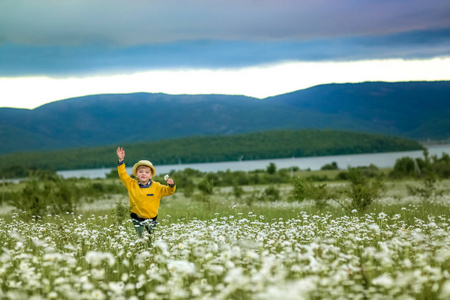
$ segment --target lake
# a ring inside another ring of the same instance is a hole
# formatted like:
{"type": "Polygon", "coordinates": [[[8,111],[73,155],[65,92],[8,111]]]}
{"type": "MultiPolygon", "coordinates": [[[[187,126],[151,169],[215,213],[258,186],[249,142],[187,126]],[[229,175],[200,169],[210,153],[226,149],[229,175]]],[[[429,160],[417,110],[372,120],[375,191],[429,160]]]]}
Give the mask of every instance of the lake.
{"type": "MultiPolygon", "coordinates": [[[[394,166],[397,159],[407,156],[413,158],[418,158],[423,157],[423,151],[406,151],[404,152],[393,152],[381,153],[323,156],[313,157],[291,158],[273,159],[244,161],[219,162],[211,163],[176,164],[172,165],[155,165],[158,174],[163,174],[168,173],[172,170],[183,170],[187,168],[195,169],[204,172],[214,172],[230,170],[231,171],[251,171],[259,169],[266,169],[271,162],[276,163],[277,169],[294,167],[295,166],[301,169],[320,170],[322,166],[335,162],[337,163],[339,168],[344,169],[348,167],[367,166],[371,164],[375,165],[380,168],[389,168],[394,166]]],[[[111,162],[111,168],[94,169],[74,170],[58,171],[57,173],[65,178],[75,177],[96,178],[103,178],[115,168],[115,162],[111,162]]],[[[427,147],[430,155],[437,155],[439,158],[444,153],[450,154],[450,145],[434,145],[427,147]]],[[[128,162],[127,172],[131,175],[131,169],[134,162],[128,162]]]]}

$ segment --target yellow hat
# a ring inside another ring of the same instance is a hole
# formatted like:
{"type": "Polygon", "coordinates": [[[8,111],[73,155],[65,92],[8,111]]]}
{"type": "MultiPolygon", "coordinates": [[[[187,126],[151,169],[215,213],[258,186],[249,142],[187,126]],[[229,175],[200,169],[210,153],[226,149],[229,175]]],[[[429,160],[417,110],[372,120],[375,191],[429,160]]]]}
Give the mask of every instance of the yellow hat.
{"type": "Polygon", "coordinates": [[[150,167],[152,171],[152,172],[153,177],[156,173],[156,170],[152,163],[150,161],[146,160],[141,160],[135,164],[132,169],[132,173],[135,177],[136,175],[136,173],[139,166],[145,166],[150,167]]]}

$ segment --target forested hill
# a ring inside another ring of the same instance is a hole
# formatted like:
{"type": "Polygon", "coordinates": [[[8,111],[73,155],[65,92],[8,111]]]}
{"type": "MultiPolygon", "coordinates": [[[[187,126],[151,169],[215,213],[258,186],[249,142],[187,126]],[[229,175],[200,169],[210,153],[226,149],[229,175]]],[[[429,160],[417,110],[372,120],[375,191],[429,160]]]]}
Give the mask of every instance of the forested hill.
{"type": "Polygon", "coordinates": [[[32,110],[24,109],[0,108],[0,154],[13,152],[64,149],[161,140],[184,137],[224,135],[280,129],[324,128],[394,135],[418,140],[435,139],[448,139],[450,134],[450,80],[441,82],[413,82],[393,83],[373,82],[354,84],[334,84],[324,85],[264,99],[258,99],[241,96],[213,95],[174,95],[141,93],[131,94],[114,94],[96,95],[57,101],[32,110]]]}
{"type": "MultiPolygon", "coordinates": [[[[418,142],[402,138],[353,132],[328,130],[290,130],[286,131],[275,131],[224,136],[186,138],[143,143],[121,145],[126,149],[126,160],[130,164],[142,159],[149,159],[156,165],[167,164],[209,162],[264,159],[347,154],[415,150],[424,149],[418,142]]],[[[26,176],[29,169],[50,169],[57,170],[114,167],[117,160],[115,145],[106,147],[86,148],[66,150],[8,154],[2,156],[0,160],[0,175],[7,177],[17,177],[26,176]]]]}

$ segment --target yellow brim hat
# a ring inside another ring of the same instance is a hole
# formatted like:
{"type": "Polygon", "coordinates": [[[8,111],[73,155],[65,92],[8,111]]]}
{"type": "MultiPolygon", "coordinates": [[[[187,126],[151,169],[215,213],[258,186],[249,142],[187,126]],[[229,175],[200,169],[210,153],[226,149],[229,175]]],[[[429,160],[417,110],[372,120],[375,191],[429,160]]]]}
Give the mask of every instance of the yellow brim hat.
{"type": "Polygon", "coordinates": [[[152,172],[152,176],[155,176],[156,172],[156,170],[152,163],[150,161],[146,160],[141,160],[135,164],[132,169],[132,173],[135,177],[138,167],[142,166],[146,166],[151,168],[152,172]]]}

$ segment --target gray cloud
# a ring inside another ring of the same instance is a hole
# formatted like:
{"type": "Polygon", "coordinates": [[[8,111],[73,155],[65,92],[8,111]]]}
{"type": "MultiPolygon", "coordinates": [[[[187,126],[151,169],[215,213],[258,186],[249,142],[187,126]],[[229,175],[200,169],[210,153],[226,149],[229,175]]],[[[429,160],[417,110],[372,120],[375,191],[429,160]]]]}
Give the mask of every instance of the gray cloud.
{"type": "Polygon", "coordinates": [[[450,27],[445,29],[418,31],[386,35],[319,39],[303,41],[296,40],[246,41],[200,40],[153,44],[124,47],[98,45],[58,46],[7,45],[0,46],[0,76],[45,75],[53,76],[86,75],[92,74],[123,73],[165,68],[236,68],[285,61],[350,61],[368,59],[382,59],[391,58],[416,59],[450,55],[450,27]]]}
{"type": "Polygon", "coordinates": [[[136,45],[205,39],[226,40],[245,40],[256,41],[294,39],[300,40],[333,37],[355,36],[392,33],[406,31],[450,26],[450,0],[377,0],[227,0],[91,0],[87,1],[73,0],[56,1],[44,0],[1,0],[0,5],[0,43],[43,45],[81,45],[85,44],[136,45]]]}
{"type": "Polygon", "coordinates": [[[204,0],[34,0],[0,0],[0,76],[46,75],[53,76],[64,76],[131,72],[162,68],[209,68],[240,67],[284,61],[334,61],[388,58],[427,58],[450,55],[450,1],[445,0],[204,0]]]}

